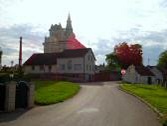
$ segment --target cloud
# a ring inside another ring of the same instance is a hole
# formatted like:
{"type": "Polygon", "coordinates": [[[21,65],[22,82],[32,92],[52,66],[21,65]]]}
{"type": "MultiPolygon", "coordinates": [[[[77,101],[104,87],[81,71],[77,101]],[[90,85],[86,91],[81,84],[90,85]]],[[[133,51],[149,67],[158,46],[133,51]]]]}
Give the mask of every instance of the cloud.
{"type": "Polygon", "coordinates": [[[19,47],[19,37],[22,36],[23,38],[23,62],[29,58],[29,56],[36,52],[42,52],[42,42],[44,41],[44,37],[46,34],[46,33],[35,30],[39,28],[30,24],[16,24],[9,27],[1,27],[0,30],[0,47],[2,48],[3,52],[2,62],[3,66],[5,64],[9,65],[12,59],[16,64],[18,63],[19,47]]]}
{"type": "Polygon", "coordinates": [[[156,65],[159,57],[160,53],[167,49],[167,37],[166,39],[167,33],[167,29],[161,31],[155,32],[157,31],[143,31],[139,28],[133,28],[127,31],[120,31],[117,33],[118,35],[117,37],[113,37],[109,40],[105,39],[99,39],[96,43],[91,46],[92,47],[97,58],[97,63],[100,64],[104,62],[105,62],[105,55],[110,53],[113,52],[114,46],[120,43],[125,42],[132,44],[137,43],[142,45],[143,49],[143,63],[146,65],[148,65],[148,58],[149,60],[149,65],[156,65]]]}
{"type": "Polygon", "coordinates": [[[159,5],[161,6],[159,7],[163,7],[166,8],[167,6],[167,1],[165,0],[161,0],[159,5]]]}
{"type": "MultiPolygon", "coordinates": [[[[149,59],[149,64],[152,65],[156,65],[158,58],[160,53],[166,49],[167,49],[167,29],[166,29],[159,31],[142,31],[142,26],[139,25],[126,31],[119,31],[115,32],[111,38],[112,39],[106,39],[102,38],[89,42],[86,43],[87,47],[91,47],[93,50],[96,56],[97,62],[95,63],[100,64],[105,62],[105,55],[110,53],[113,52],[114,47],[115,45],[125,41],[129,43],[130,44],[134,43],[138,43],[142,45],[143,47],[143,56],[144,64],[147,65],[148,63],[148,57],[149,59]]],[[[44,40],[44,37],[47,33],[42,30],[40,32],[40,28],[38,26],[34,26],[30,24],[16,24],[9,27],[1,27],[0,32],[0,47],[2,47],[3,53],[3,60],[2,58],[3,64],[11,65],[10,64],[11,60],[13,60],[16,64],[18,63],[19,47],[19,37],[23,35],[23,62],[29,58],[33,53],[42,52],[43,52],[43,46],[42,44],[44,40]]],[[[82,38],[81,39],[81,43],[83,39],[85,41],[87,40],[83,38],[82,38]]]]}
{"type": "Polygon", "coordinates": [[[155,65],[157,64],[157,61],[160,53],[165,50],[167,49],[167,37],[166,39],[167,34],[167,30],[166,29],[159,32],[153,31],[147,31],[143,32],[139,30],[138,31],[136,34],[135,32],[133,36],[132,32],[134,31],[132,30],[126,33],[132,34],[129,37],[127,34],[130,44],[131,43],[136,42],[142,45],[143,47],[143,54],[144,62],[145,66],[148,62],[147,61],[149,57],[150,60],[150,64],[155,65]]]}

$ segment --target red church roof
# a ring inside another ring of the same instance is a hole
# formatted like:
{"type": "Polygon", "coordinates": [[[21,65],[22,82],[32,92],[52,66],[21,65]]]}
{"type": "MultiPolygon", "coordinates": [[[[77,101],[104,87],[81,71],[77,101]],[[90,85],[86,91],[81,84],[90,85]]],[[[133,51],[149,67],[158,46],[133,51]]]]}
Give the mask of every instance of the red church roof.
{"type": "Polygon", "coordinates": [[[76,39],[74,34],[70,36],[67,41],[67,49],[79,49],[86,48],[83,44],[76,39]]]}

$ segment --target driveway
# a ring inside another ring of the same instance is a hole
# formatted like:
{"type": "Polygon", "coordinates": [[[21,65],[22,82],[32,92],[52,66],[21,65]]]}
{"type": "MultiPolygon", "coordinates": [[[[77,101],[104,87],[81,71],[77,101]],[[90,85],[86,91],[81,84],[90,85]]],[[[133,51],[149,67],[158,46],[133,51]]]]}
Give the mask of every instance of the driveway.
{"type": "Polygon", "coordinates": [[[157,120],[157,115],[146,105],[134,97],[119,90],[117,82],[103,82],[99,83],[89,83],[82,85],[82,89],[77,95],[70,99],[64,102],[53,105],[40,107],[36,107],[28,111],[21,110],[12,113],[0,114],[0,126],[161,126],[157,120]]]}

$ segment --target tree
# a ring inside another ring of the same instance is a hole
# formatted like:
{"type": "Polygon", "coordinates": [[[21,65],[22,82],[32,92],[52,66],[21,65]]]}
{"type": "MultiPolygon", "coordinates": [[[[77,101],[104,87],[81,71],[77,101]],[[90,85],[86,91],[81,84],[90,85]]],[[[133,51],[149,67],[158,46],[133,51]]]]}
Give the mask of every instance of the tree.
{"type": "Polygon", "coordinates": [[[142,46],[139,44],[133,44],[129,45],[125,42],[124,42],[122,43],[121,43],[115,46],[114,51],[113,53],[106,55],[106,60],[108,64],[109,67],[110,65],[110,68],[118,67],[122,68],[126,68],[131,65],[133,64],[134,65],[142,65],[142,46]]]}
{"type": "Polygon", "coordinates": [[[123,68],[127,68],[128,66],[133,64],[134,65],[142,65],[142,46],[138,44],[133,44],[129,45],[125,42],[124,42],[120,44],[115,46],[114,50],[116,55],[121,63],[123,68]]]}
{"type": "Polygon", "coordinates": [[[114,52],[106,55],[107,68],[110,70],[120,70],[121,69],[121,65],[119,60],[118,59],[118,58],[114,52]]]}
{"type": "Polygon", "coordinates": [[[159,67],[162,68],[167,69],[167,50],[163,52],[162,52],[159,57],[158,64],[159,67]]]}

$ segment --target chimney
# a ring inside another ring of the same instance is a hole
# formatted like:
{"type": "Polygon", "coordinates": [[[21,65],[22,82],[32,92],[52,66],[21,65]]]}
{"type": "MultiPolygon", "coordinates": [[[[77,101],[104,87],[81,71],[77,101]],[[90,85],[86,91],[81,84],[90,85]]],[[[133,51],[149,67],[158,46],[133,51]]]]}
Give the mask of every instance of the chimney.
{"type": "Polygon", "coordinates": [[[19,56],[19,67],[23,66],[22,65],[22,37],[20,37],[20,43],[19,56]]]}
{"type": "Polygon", "coordinates": [[[0,48],[0,70],[2,66],[2,52],[3,54],[1,47],[0,48]]]}

